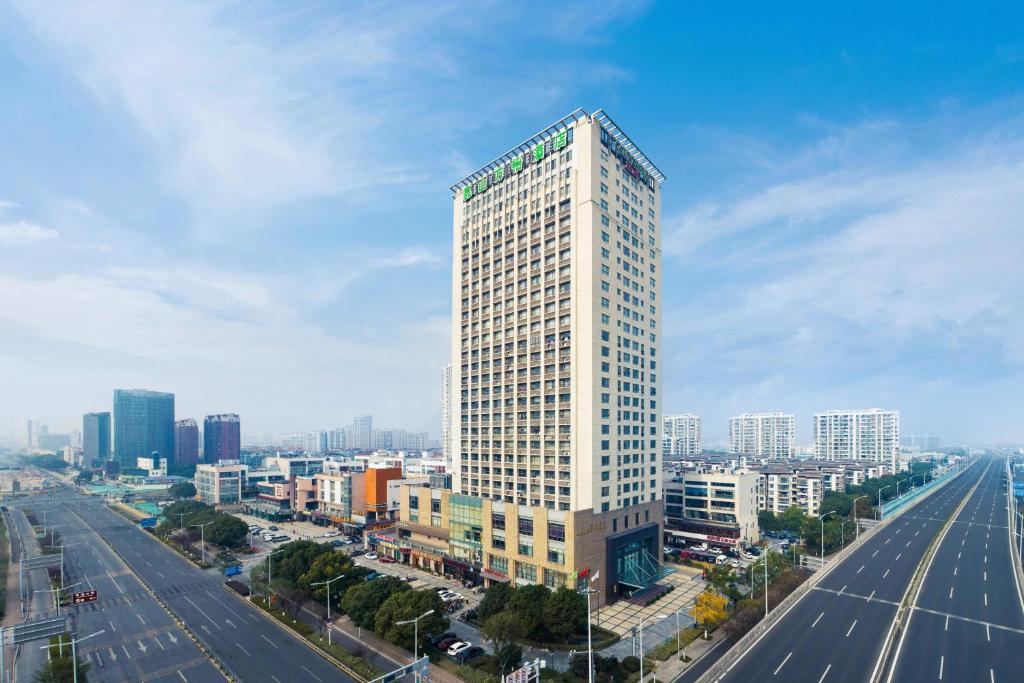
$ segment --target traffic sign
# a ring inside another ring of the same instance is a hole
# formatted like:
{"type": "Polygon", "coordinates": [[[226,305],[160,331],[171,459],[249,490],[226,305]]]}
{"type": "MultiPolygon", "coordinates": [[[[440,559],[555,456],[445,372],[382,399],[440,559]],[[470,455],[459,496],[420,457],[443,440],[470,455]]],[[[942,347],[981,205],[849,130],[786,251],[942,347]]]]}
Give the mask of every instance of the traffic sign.
{"type": "Polygon", "coordinates": [[[72,594],[72,604],[81,604],[95,601],[99,598],[96,590],[86,591],[76,592],[72,594]]]}
{"type": "Polygon", "coordinates": [[[232,576],[240,574],[243,572],[243,567],[240,565],[233,565],[224,568],[224,576],[232,576]]]}

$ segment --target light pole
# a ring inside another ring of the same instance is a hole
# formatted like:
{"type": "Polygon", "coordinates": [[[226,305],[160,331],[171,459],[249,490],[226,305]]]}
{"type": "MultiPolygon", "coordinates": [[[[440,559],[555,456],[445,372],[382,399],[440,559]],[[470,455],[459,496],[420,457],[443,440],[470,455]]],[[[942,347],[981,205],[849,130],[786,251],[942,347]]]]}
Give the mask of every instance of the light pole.
{"type": "Polygon", "coordinates": [[[820,554],[821,564],[824,568],[823,556],[824,558],[824,547],[825,543],[824,530],[824,519],[829,515],[838,513],[834,510],[820,517],[821,527],[820,550],[820,554]]]}
{"type": "Polygon", "coordinates": [[[1019,532],[1019,542],[1018,557],[1020,557],[1021,553],[1024,552],[1024,513],[1016,512],[1017,517],[1021,519],[1021,522],[1018,527],[1019,532]]]}
{"type": "MultiPolygon", "coordinates": [[[[77,643],[81,642],[88,639],[105,633],[105,630],[101,630],[80,638],[71,640],[71,652],[73,667],[73,682],[78,683],[77,672],[77,664],[76,647],[77,643]]],[[[46,645],[39,648],[41,649],[46,649],[52,647],[51,645],[46,645]]]]}
{"type": "Polygon", "coordinates": [[[888,488],[892,488],[892,485],[888,485],[890,486],[881,487],[878,492],[878,516],[880,520],[882,510],[882,491],[888,488]]]}
{"type": "Polygon", "coordinates": [[[205,560],[205,526],[209,525],[213,523],[213,521],[202,524],[194,524],[189,526],[193,528],[196,527],[200,528],[201,532],[201,550],[202,564],[206,565],[205,560]]]}
{"type": "Polygon", "coordinates": [[[868,497],[867,495],[863,495],[854,499],[853,504],[853,511],[856,530],[855,531],[855,541],[859,536],[859,526],[856,507],[857,501],[868,497]]]}
{"type": "Polygon", "coordinates": [[[54,598],[57,617],[60,616],[60,600],[59,602],[60,595],[65,589],[80,585],[80,582],[66,586],[50,589],[41,589],[32,591],[35,593],[54,593],[54,598]]]}
{"type": "Polygon", "coordinates": [[[332,630],[331,621],[330,598],[330,585],[335,581],[344,578],[343,574],[329,580],[309,584],[312,586],[326,585],[327,597],[327,605],[328,637],[329,645],[332,644],[332,630]]]}
{"type": "MultiPolygon", "coordinates": [[[[590,598],[591,594],[599,593],[598,589],[588,587],[579,591],[586,596],[587,606],[587,627],[588,649],[588,683],[593,683],[593,656],[591,634],[591,602],[590,598]]],[[[678,618],[677,623],[678,626],[678,618]]]]}
{"type": "Polygon", "coordinates": [[[275,555],[284,552],[284,550],[279,550],[271,552],[267,555],[268,573],[268,608],[269,606],[269,593],[272,588],[272,565],[271,558],[275,555]]]}
{"type": "Polygon", "coordinates": [[[639,683],[643,683],[644,678],[643,663],[644,659],[643,636],[643,626],[645,622],[655,619],[663,619],[668,617],[664,614],[658,614],[640,620],[639,625],[640,658],[640,674],[639,683]]]}
{"type": "MultiPolygon", "coordinates": [[[[413,662],[416,662],[418,658],[418,621],[421,619],[434,613],[434,609],[432,609],[413,619],[395,622],[395,625],[406,625],[412,623],[414,626],[414,653],[413,662]]],[[[417,672],[417,674],[417,680],[419,677],[417,672]]]]}

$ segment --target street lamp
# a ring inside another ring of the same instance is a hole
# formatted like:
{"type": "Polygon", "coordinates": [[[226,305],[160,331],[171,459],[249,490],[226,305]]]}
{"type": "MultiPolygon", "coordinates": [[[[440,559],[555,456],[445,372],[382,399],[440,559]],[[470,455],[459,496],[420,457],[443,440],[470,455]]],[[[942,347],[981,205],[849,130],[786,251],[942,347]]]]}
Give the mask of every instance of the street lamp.
{"type": "MultiPolygon", "coordinates": [[[[590,596],[599,592],[598,589],[588,587],[579,591],[586,596],[587,606],[587,626],[588,648],[588,683],[593,683],[593,656],[591,634],[591,603],[590,596]]],[[[678,627],[678,618],[677,625],[678,627]]]]}
{"type": "MultiPolygon", "coordinates": [[[[421,619],[434,613],[434,609],[432,609],[413,619],[395,622],[395,625],[406,625],[412,623],[414,626],[414,653],[413,662],[415,663],[418,659],[418,621],[421,619]]],[[[417,671],[417,679],[419,677],[417,671]]]]}
{"type": "Polygon", "coordinates": [[[867,495],[863,495],[854,499],[853,504],[853,511],[856,530],[855,531],[855,541],[859,536],[859,526],[856,507],[857,501],[868,497],[867,495]]]}
{"type": "Polygon", "coordinates": [[[272,589],[272,565],[271,558],[275,555],[284,552],[283,548],[282,550],[273,551],[267,555],[268,573],[268,600],[269,598],[269,590],[272,589]]]}
{"type": "Polygon", "coordinates": [[[202,524],[194,524],[189,527],[196,527],[200,528],[201,532],[201,550],[202,564],[205,564],[205,526],[214,523],[212,521],[202,524]]]}
{"type": "Polygon", "coordinates": [[[640,657],[640,674],[639,683],[643,683],[644,677],[643,664],[644,658],[643,635],[643,626],[645,622],[655,619],[663,619],[668,617],[664,614],[658,614],[640,620],[639,625],[640,657]]]}
{"type": "MultiPolygon", "coordinates": [[[[71,653],[73,665],[73,683],[78,683],[77,672],[77,662],[76,647],[77,643],[81,642],[88,639],[105,633],[105,630],[101,630],[81,638],[71,640],[71,653]]],[[[47,649],[53,646],[50,645],[41,646],[40,649],[47,649]]]]}
{"type": "Polygon", "coordinates": [[[882,491],[888,488],[892,488],[892,484],[888,486],[885,486],[880,488],[878,492],[878,514],[880,519],[882,508],[882,491]]]}
{"type": "Polygon", "coordinates": [[[824,534],[824,519],[829,515],[838,513],[834,510],[833,510],[820,517],[821,527],[820,550],[820,554],[822,569],[824,566],[823,558],[824,556],[824,547],[825,543],[824,534]]]}
{"type": "Polygon", "coordinates": [[[61,586],[57,588],[49,589],[41,589],[32,591],[35,593],[54,593],[54,598],[57,617],[60,616],[60,603],[59,598],[61,593],[66,589],[80,585],[80,582],[66,586],[61,586]]]}
{"type": "Polygon", "coordinates": [[[335,581],[344,578],[343,574],[329,580],[309,584],[312,586],[326,585],[327,589],[327,605],[328,637],[329,645],[332,644],[332,628],[331,621],[330,598],[330,585],[335,581]]]}

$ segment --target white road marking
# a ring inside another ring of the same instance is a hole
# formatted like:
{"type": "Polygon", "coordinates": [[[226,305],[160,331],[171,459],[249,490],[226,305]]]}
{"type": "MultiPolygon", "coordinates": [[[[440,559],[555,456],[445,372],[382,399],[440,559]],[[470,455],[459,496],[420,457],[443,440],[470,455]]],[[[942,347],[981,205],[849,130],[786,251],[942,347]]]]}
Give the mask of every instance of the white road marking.
{"type": "Polygon", "coordinates": [[[265,635],[261,634],[262,638],[275,648],[279,648],[279,646],[272,640],[265,635]]]}
{"type": "Polygon", "coordinates": [[[188,680],[180,670],[179,669],[178,673],[182,680],[186,682],[187,683],[188,680]]]}
{"type": "Polygon", "coordinates": [[[946,615],[944,631],[948,631],[948,627],[949,623],[950,615],[946,615]]]}
{"type": "Polygon", "coordinates": [[[862,565],[857,571],[856,573],[859,574],[865,567],[865,565],[862,565]]]}
{"type": "Polygon", "coordinates": [[[891,569],[886,569],[886,570],[882,577],[883,579],[886,578],[890,570],[891,569]]]}
{"type": "Polygon", "coordinates": [[[251,655],[240,643],[236,643],[236,644],[246,655],[251,657],[251,655]]]}
{"type": "Polygon", "coordinates": [[[142,616],[138,614],[136,615],[140,622],[141,623],[145,626],[145,622],[142,616]]]}
{"type": "Polygon", "coordinates": [[[954,591],[954,587],[951,586],[951,588],[949,594],[949,599],[952,599],[954,591]]]}
{"type": "Polygon", "coordinates": [[[940,656],[940,662],[939,673],[938,677],[940,681],[943,677],[944,661],[944,656],[940,656]]]}
{"type": "Polygon", "coordinates": [[[322,679],[315,675],[313,672],[303,665],[302,668],[311,676],[318,681],[322,681],[322,679]]]}
{"type": "Polygon", "coordinates": [[[828,664],[822,675],[819,679],[818,683],[822,683],[828,674],[831,668],[831,664],[828,664]]]}
{"type": "Polygon", "coordinates": [[[846,634],[847,639],[848,638],[854,629],[855,625],[856,627],[857,620],[855,619],[848,630],[846,634]]]}

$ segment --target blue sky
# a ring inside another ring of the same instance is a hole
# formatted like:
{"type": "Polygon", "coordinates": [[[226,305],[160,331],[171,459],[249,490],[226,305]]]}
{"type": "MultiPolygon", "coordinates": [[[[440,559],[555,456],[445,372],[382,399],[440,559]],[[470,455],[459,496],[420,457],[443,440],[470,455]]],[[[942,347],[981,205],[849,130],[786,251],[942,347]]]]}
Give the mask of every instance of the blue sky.
{"type": "Polygon", "coordinates": [[[236,410],[251,437],[346,424],[357,412],[374,412],[380,423],[439,432],[439,372],[448,355],[451,182],[575,108],[605,108],[669,177],[664,187],[664,408],[703,414],[708,443],[726,434],[728,415],[749,409],[796,412],[800,440],[809,439],[811,413],[840,406],[899,408],[905,433],[936,433],[950,442],[1024,442],[1019,410],[1024,394],[1024,43],[1021,8],[1009,3],[979,8],[929,3],[722,7],[713,3],[545,3],[542,15],[531,3],[14,3],[0,4],[0,347],[0,434],[19,435],[27,417],[70,429],[83,411],[108,409],[115,386],[175,391],[180,417],[236,410]]]}

